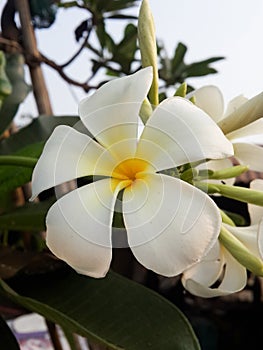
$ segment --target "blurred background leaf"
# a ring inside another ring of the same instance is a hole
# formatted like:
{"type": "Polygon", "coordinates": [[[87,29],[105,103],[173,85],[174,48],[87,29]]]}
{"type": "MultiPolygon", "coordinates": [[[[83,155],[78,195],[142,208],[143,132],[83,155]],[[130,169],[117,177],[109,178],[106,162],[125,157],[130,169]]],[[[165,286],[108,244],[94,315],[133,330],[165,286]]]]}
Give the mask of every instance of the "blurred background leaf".
{"type": "Polygon", "coordinates": [[[7,76],[11,83],[12,87],[12,92],[4,100],[2,106],[0,110],[0,135],[9,127],[12,121],[16,114],[20,104],[25,99],[31,88],[24,80],[24,64],[25,64],[23,55],[18,53],[14,53],[10,54],[6,54],[6,72],[7,76]]]}

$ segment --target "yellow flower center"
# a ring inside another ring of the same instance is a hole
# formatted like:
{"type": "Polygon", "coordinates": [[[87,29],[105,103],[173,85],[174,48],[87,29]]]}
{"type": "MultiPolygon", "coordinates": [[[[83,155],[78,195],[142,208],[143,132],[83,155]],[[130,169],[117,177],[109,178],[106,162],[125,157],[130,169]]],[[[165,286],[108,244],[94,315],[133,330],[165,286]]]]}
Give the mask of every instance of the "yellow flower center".
{"type": "Polygon", "coordinates": [[[134,181],[142,176],[142,173],[146,171],[148,169],[153,169],[151,165],[146,161],[141,159],[136,158],[132,158],[123,161],[117,165],[113,171],[112,176],[112,177],[117,179],[134,181]]]}

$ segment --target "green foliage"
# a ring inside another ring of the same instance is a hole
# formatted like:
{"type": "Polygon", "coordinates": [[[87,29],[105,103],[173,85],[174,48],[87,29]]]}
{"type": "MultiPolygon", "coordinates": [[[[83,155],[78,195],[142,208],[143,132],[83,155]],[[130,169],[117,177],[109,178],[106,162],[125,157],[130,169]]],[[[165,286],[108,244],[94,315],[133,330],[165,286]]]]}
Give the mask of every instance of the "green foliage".
{"type": "Polygon", "coordinates": [[[12,54],[6,54],[6,58],[7,62],[6,67],[6,73],[8,78],[11,83],[12,87],[12,91],[4,100],[2,106],[0,110],[0,135],[7,129],[15,116],[17,112],[19,106],[21,102],[23,102],[31,88],[29,86],[25,81],[24,76],[24,64],[25,64],[23,55],[18,53],[12,54]]]}
{"type": "Polygon", "coordinates": [[[109,349],[144,350],[158,350],[162,349],[169,350],[195,350],[200,349],[198,342],[188,321],[177,307],[156,293],[132,281],[114,273],[109,273],[106,278],[98,280],[79,275],[75,272],[71,271],[67,273],[53,273],[45,278],[38,276],[34,279],[26,279],[27,283],[20,284],[15,290],[10,289],[7,284],[1,281],[1,294],[29,310],[41,314],[48,319],[68,329],[89,339],[104,345],[109,349]]]}
{"type": "Polygon", "coordinates": [[[0,230],[6,230],[27,231],[35,232],[39,231],[43,231],[46,229],[45,222],[45,218],[48,210],[55,200],[54,198],[52,199],[37,203],[27,203],[23,206],[14,209],[9,212],[4,213],[0,215],[0,230]]]}
{"type": "Polygon", "coordinates": [[[49,28],[54,22],[56,18],[57,8],[56,4],[55,6],[56,1],[52,0],[40,0],[42,1],[34,0],[30,0],[29,2],[33,25],[37,28],[40,29],[45,28],[49,28]]]}
{"type": "MultiPolygon", "coordinates": [[[[138,49],[137,42],[137,24],[131,21],[138,18],[124,11],[127,9],[139,5],[139,1],[119,0],[104,1],[90,0],[84,0],[80,1],[60,1],[58,5],[61,8],[65,8],[70,9],[76,7],[88,12],[87,20],[82,21],[75,29],[75,37],[78,42],[82,37],[86,42],[86,47],[91,58],[92,65],[91,74],[87,81],[90,82],[97,76],[103,72],[104,76],[96,86],[99,86],[108,80],[108,76],[121,77],[119,76],[131,74],[140,68],[141,64],[137,56],[138,49]],[[110,20],[120,20],[124,21],[120,26],[124,31],[123,37],[117,44],[110,32],[107,25],[110,20]],[[94,34],[93,37],[97,40],[89,40],[90,34],[94,34]]],[[[158,54],[159,76],[164,83],[164,88],[171,86],[176,87],[184,82],[187,78],[207,75],[217,73],[216,69],[209,65],[224,58],[222,57],[216,57],[188,64],[185,63],[185,58],[187,47],[180,41],[172,58],[167,57],[163,46],[158,47],[158,54]]],[[[95,87],[89,85],[83,88],[87,91],[95,87]]],[[[188,91],[192,90],[192,87],[188,85],[188,91]]],[[[160,101],[167,96],[160,96],[160,101]]]]}
{"type": "MultiPolygon", "coordinates": [[[[78,117],[69,117],[63,116],[59,117],[51,116],[50,117],[42,116],[33,121],[30,125],[22,129],[8,138],[3,140],[0,144],[0,154],[10,154],[23,157],[27,157],[38,158],[42,151],[45,142],[57,125],[61,124],[73,126],[81,130],[82,126],[78,117]]],[[[33,169],[28,167],[9,165],[1,166],[0,171],[0,195],[11,191],[20,186],[30,181],[31,179],[33,169]]]]}
{"type": "Polygon", "coordinates": [[[5,55],[1,50],[0,53],[0,108],[1,106],[3,101],[12,91],[12,87],[10,82],[6,74],[6,62],[5,55]]]}
{"type": "Polygon", "coordinates": [[[175,50],[174,55],[172,58],[167,57],[162,46],[159,50],[160,54],[161,68],[159,72],[160,77],[165,83],[165,87],[174,86],[179,83],[181,84],[184,83],[187,78],[192,77],[204,76],[205,75],[217,73],[217,70],[211,67],[210,68],[210,64],[218,61],[224,59],[224,57],[215,57],[200,61],[189,64],[185,64],[185,56],[187,51],[187,47],[183,43],[179,42],[175,50]]]}
{"type": "MultiPolygon", "coordinates": [[[[124,31],[124,35],[121,41],[116,45],[113,41],[110,47],[108,44],[108,49],[112,54],[112,61],[118,63],[121,71],[125,74],[129,74],[131,71],[131,66],[135,59],[135,54],[137,50],[137,27],[131,23],[126,26],[124,31]]],[[[108,71],[110,73],[110,67],[108,71]]]]}
{"type": "MultiPolygon", "coordinates": [[[[55,127],[61,124],[65,125],[74,126],[78,130],[83,131],[83,126],[78,116],[40,116],[35,119],[27,126],[21,129],[17,132],[4,139],[0,143],[0,155],[9,154],[13,154],[26,147],[33,144],[46,141],[53,131],[55,127]]],[[[34,157],[33,153],[31,153],[31,156],[34,157]]],[[[30,153],[26,154],[30,157],[30,153]]]]}
{"type": "MultiPolygon", "coordinates": [[[[18,166],[9,165],[5,166],[2,165],[0,169],[0,176],[1,180],[0,185],[0,196],[4,193],[9,192],[24,184],[29,182],[31,179],[33,169],[28,167],[18,166]]],[[[40,142],[35,144],[26,146],[25,148],[21,149],[14,154],[17,156],[38,158],[42,151],[44,144],[40,142]]]]}
{"type": "Polygon", "coordinates": [[[135,6],[138,1],[139,0],[110,0],[106,1],[100,0],[84,0],[80,1],[62,1],[58,2],[58,6],[60,7],[67,8],[78,6],[78,7],[86,9],[94,13],[104,13],[118,11],[135,6]]]}

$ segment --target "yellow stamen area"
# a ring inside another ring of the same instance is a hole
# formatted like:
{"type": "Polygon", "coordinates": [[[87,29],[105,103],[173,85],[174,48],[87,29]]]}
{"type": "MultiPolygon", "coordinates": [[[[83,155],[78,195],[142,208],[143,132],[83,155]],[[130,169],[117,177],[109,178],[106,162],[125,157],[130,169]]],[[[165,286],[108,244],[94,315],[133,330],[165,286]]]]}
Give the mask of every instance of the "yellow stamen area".
{"type": "Polygon", "coordinates": [[[131,182],[132,182],[141,177],[144,172],[152,168],[150,164],[146,161],[141,159],[136,158],[132,158],[123,161],[117,165],[113,171],[112,176],[114,178],[122,180],[127,180],[131,182]]]}

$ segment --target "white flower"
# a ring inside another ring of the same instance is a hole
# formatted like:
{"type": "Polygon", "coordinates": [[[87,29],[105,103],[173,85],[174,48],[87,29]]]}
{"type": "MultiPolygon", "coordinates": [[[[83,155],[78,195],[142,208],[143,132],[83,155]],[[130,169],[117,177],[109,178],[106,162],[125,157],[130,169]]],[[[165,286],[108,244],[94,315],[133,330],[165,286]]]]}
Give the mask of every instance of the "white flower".
{"type": "MultiPolygon", "coordinates": [[[[220,126],[229,140],[233,143],[234,151],[234,155],[240,164],[248,165],[251,170],[263,172],[263,146],[263,93],[249,100],[242,96],[238,96],[229,102],[227,109],[224,114],[224,101],[221,91],[215,86],[205,86],[192,92],[189,96],[195,95],[196,104],[212,117],[215,122],[220,126]]],[[[224,162],[219,161],[221,167],[227,167],[231,166],[230,160],[225,159],[224,162]]]]}
{"type": "MultiPolygon", "coordinates": [[[[243,289],[247,282],[247,275],[246,268],[237,261],[218,240],[210,251],[201,262],[184,272],[182,278],[182,282],[186,290],[195,295],[202,297],[211,297],[222,296],[237,292],[243,289]],[[212,286],[217,283],[216,287],[212,286]]],[[[239,227],[223,224],[223,226],[249,250],[251,254],[262,261],[263,257],[263,207],[248,204],[248,208],[250,216],[250,225],[245,227],[239,227]]],[[[263,180],[257,179],[251,182],[250,187],[254,189],[263,191],[263,180]]]]}
{"type": "Polygon", "coordinates": [[[160,173],[160,171],[207,158],[222,158],[233,154],[232,146],[209,116],[186,99],[178,98],[170,98],[164,101],[155,109],[138,140],[138,124],[140,107],[146,97],[152,81],[152,69],[148,67],[130,76],[113,80],[100,88],[92,95],[81,102],[79,108],[80,118],[88,130],[94,135],[94,139],[67,126],[58,126],[45,145],[43,152],[34,170],[32,181],[32,199],[44,190],[73,179],[85,176],[95,176],[94,182],[74,190],[60,198],[49,210],[46,221],[47,229],[47,245],[54,254],[65,261],[80,273],[95,277],[103,277],[108,271],[112,257],[112,222],[117,196],[123,189],[122,206],[123,218],[129,246],[139,262],[157,273],[167,276],[177,275],[201,259],[216,241],[220,230],[221,220],[218,209],[209,196],[182,180],[160,173]]]}

